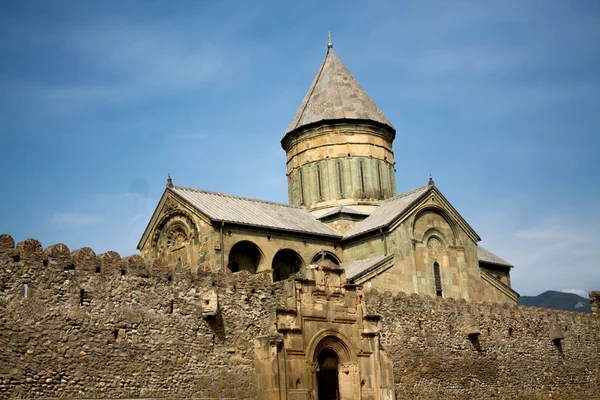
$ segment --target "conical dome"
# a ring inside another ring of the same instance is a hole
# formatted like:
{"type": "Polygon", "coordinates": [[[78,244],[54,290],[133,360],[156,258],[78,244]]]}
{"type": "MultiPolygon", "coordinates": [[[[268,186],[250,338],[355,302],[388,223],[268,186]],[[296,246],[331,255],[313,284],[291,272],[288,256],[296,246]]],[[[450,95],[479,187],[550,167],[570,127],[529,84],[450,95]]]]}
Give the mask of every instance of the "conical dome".
{"type": "Polygon", "coordinates": [[[331,47],[329,47],[325,59],[294,117],[286,131],[284,137],[301,127],[321,121],[344,120],[354,120],[373,121],[387,126],[395,131],[393,126],[364,90],[337,56],[331,47]]]}
{"type": "Polygon", "coordinates": [[[291,204],[319,212],[340,206],[372,207],[395,195],[395,174],[392,144],[395,137],[395,129],[336,55],[329,44],[326,57],[293,119],[280,142],[286,152],[289,200],[291,204]]]}

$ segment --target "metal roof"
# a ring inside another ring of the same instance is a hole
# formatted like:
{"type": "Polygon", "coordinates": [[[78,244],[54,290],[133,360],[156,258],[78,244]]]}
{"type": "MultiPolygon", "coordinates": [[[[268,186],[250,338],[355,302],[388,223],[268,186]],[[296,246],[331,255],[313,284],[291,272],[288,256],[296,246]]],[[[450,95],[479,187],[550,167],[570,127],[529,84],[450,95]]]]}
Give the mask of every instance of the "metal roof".
{"type": "Polygon", "coordinates": [[[320,222],[303,208],[272,202],[247,198],[177,186],[173,186],[168,189],[213,221],[222,221],[236,224],[245,225],[312,234],[341,238],[341,234],[328,226],[320,222]]]}
{"type": "Polygon", "coordinates": [[[356,225],[345,234],[343,240],[360,235],[364,233],[388,226],[406,210],[433,187],[432,185],[427,185],[398,195],[387,200],[365,219],[356,225]]]}
{"type": "Polygon", "coordinates": [[[393,255],[391,254],[367,259],[349,262],[341,265],[344,268],[347,279],[351,280],[359,277],[382,264],[387,261],[392,259],[393,255]]]}
{"type": "Polygon", "coordinates": [[[289,133],[300,127],[313,123],[326,120],[339,120],[343,119],[356,120],[371,120],[388,126],[394,130],[394,127],[363,89],[336,55],[332,48],[328,48],[325,59],[311,85],[293,119],[285,132],[284,137],[289,133]]]}
{"type": "Polygon", "coordinates": [[[512,264],[499,257],[488,250],[478,245],[477,249],[477,253],[479,261],[482,262],[490,263],[499,265],[512,267],[512,264]]]}
{"type": "Polygon", "coordinates": [[[330,216],[338,214],[348,214],[360,216],[368,216],[369,214],[365,212],[356,210],[353,209],[342,205],[338,205],[338,206],[333,208],[317,218],[320,220],[330,216]]]}

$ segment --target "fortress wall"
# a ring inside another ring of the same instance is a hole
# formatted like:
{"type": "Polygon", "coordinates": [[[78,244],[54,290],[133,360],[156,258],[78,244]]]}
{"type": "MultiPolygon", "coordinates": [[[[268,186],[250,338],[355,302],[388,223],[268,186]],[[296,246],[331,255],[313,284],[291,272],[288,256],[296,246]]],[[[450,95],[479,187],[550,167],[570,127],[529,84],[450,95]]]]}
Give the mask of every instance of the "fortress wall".
{"type": "Polygon", "coordinates": [[[496,303],[467,302],[463,300],[441,299],[424,296],[371,292],[365,295],[368,312],[382,314],[381,344],[393,361],[397,399],[473,399],[477,398],[530,399],[587,399],[600,398],[600,318],[594,315],[496,303]]]}
{"type": "Polygon", "coordinates": [[[15,245],[9,235],[1,235],[0,241],[0,398],[95,398],[178,397],[252,399],[256,398],[257,380],[254,365],[253,339],[274,329],[274,316],[283,283],[271,285],[268,275],[243,273],[229,274],[200,271],[194,274],[185,266],[148,265],[137,255],[124,258],[113,252],[97,255],[89,248],[72,251],[61,243],[44,249],[36,239],[30,239],[15,245]],[[212,311],[206,304],[214,293],[219,298],[217,316],[202,316],[212,311]]]}
{"type": "MultiPolygon", "coordinates": [[[[255,399],[257,392],[253,339],[275,332],[274,317],[276,308],[285,308],[284,282],[271,284],[268,276],[261,274],[210,272],[202,269],[193,272],[186,266],[149,265],[140,256],[122,257],[112,251],[98,255],[88,248],[72,251],[60,243],[43,249],[37,240],[29,239],[16,245],[8,234],[0,237],[0,398],[220,398],[255,399]],[[215,316],[213,305],[218,298],[218,311],[215,316]]],[[[595,315],[412,295],[393,295],[372,290],[365,294],[369,314],[382,314],[381,344],[393,362],[396,398],[429,399],[503,398],[544,399],[551,398],[586,399],[597,398],[600,391],[600,317],[595,315]]]]}

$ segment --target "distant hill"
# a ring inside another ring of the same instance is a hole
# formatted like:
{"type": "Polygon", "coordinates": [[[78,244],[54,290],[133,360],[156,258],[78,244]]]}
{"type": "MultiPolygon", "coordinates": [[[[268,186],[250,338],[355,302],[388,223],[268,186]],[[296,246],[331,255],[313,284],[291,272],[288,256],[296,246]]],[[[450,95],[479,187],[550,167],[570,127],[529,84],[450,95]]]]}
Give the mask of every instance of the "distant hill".
{"type": "Polygon", "coordinates": [[[590,300],[575,294],[553,291],[547,291],[536,296],[521,296],[518,301],[518,305],[531,306],[554,309],[572,311],[578,312],[591,313],[590,300]]]}

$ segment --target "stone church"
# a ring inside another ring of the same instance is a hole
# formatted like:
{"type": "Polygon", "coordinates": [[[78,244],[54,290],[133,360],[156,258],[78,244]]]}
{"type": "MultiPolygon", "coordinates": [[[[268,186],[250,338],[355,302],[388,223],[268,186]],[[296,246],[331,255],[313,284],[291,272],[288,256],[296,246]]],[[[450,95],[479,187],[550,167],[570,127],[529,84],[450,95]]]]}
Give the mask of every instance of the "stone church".
{"type": "Polygon", "coordinates": [[[397,195],[392,145],[397,131],[334,52],[330,42],[325,58],[303,100],[281,140],[281,144],[286,153],[289,205],[173,185],[169,176],[166,189],[137,247],[144,258],[187,264],[193,269],[218,270],[225,267],[233,272],[244,271],[254,274],[267,274],[274,281],[283,280],[317,262],[342,267],[349,283],[362,285],[367,291],[373,288],[383,291],[425,294],[447,298],[515,303],[519,295],[511,289],[510,274],[511,264],[478,245],[480,237],[437,188],[430,177],[428,184],[397,195]]]}

